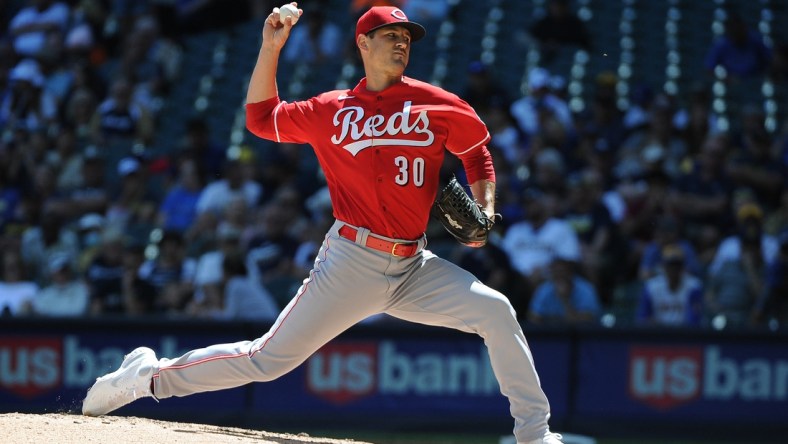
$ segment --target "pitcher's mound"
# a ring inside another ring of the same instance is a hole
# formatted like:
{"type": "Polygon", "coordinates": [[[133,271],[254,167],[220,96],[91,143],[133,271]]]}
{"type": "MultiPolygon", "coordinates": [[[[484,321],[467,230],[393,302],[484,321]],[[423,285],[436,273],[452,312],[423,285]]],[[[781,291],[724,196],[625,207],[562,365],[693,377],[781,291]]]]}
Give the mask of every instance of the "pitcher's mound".
{"type": "Polygon", "coordinates": [[[60,444],[101,443],[113,444],[120,443],[214,444],[290,444],[309,443],[332,444],[371,444],[358,441],[312,437],[305,434],[294,435],[273,433],[246,429],[197,424],[162,421],[136,417],[108,416],[99,418],[68,414],[32,414],[9,413],[0,415],[0,430],[3,430],[3,442],[21,444],[56,443],[60,444]]]}

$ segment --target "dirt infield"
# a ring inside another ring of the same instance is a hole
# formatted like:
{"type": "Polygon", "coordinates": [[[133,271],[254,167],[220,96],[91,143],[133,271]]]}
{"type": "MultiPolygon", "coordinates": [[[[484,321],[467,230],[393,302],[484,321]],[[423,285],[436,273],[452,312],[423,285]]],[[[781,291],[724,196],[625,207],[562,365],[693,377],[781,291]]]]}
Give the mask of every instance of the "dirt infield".
{"type": "Polygon", "coordinates": [[[0,434],[2,443],[25,444],[54,443],[58,444],[101,443],[113,444],[124,443],[213,444],[291,444],[308,443],[331,444],[371,444],[358,441],[311,437],[304,434],[297,435],[272,433],[245,429],[186,423],[170,422],[134,417],[107,416],[98,418],[69,414],[30,414],[8,413],[0,415],[0,434]]]}

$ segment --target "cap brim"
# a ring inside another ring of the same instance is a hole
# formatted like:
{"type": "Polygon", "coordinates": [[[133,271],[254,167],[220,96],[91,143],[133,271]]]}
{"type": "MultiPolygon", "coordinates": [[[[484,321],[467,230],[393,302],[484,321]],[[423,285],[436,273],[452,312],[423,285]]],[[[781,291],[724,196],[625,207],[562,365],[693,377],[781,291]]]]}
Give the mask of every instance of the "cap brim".
{"type": "Polygon", "coordinates": [[[423,38],[426,34],[426,30],[421,24],[414,22],[409,21],[407,22],[403,22],[387,23],[371,29],[367,33],[372,32],[379,29],[390,26],[401,26],[405,28],[410,32],[411,36],[411,41],[415,42],[423,38]]]}

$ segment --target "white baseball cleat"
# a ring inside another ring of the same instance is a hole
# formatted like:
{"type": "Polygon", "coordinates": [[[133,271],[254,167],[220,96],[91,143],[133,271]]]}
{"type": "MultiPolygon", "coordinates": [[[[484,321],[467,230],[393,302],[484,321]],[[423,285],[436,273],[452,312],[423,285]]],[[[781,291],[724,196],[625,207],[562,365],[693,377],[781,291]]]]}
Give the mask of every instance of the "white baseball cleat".
{"type": "Polygon", "coordinates": [[[151,378],[158,365],[158,361],[153,350],[146,347],[140,347],[127,354],[119,368],[113,372],[98,378],[88,391],[82,406],[82,414],[88,416],[101,416],[113,411],[137,399],[153,395],[150,388],[151,378]]]}
{"type": "Polygon", "coordinates": [[[547,432],[544,437],[542,441],[543,444],[564,444],[561,440],[563,436],[557,433],[547,432]]]}
{"type": "MultiPolygon", "coordinates": [[[[561,442],[562,437],[560,434],[549,432],[548,430],[542,438],[526,442],[521,444],[563,444],[562,440],[561,442]]],[[[500,443],[505,443],[502,439],[500,443]]]]}

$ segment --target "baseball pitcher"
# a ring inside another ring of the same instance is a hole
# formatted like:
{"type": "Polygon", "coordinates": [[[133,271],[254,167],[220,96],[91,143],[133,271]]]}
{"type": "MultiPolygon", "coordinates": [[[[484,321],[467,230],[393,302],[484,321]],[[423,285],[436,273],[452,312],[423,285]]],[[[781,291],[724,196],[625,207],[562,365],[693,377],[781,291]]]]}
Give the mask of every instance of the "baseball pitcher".
{"type": "Polygon", "coordinates": [[[508,398],[518,444],[560,444],[560,436],[549,431],[550,406],[540,384],[526,339],[507,298],[462,269],[426,250],[425,229],[433,213],[458,240],[471,247],[482,247],[494,219],[495,174],[487,144],[490,138],[487,128],[467,102],[438,87],[404,76],[413,43],[425,36],[425,29],[394,7],[373,7],[358,19],[355,40],[366,74],[354,88],[327,92],[307,100],[289,103],[279,98],[276,81],[277,64],[296,17],[274,10],[265,20],[262,43],[247,93],[247,127],[254,135],[277,142],[311,144],[325,173],[336,221],[326,235],[308,277],[267,333],[255,340],[209,346],[172,359],[158,359],[150,348],[138,348],[127,355],[119,369],[96,380],[83,403],[83,415],[102,416],[141,397],[167,398],[273,380],[297,367],[324,344],[361,320],[381,312],[408,321],[477,333],[483,338],[502,393],[508,398]],[[446,151],[462,160],[473,199],[455,182],[439,192],[439,171],[446,151]]]}

